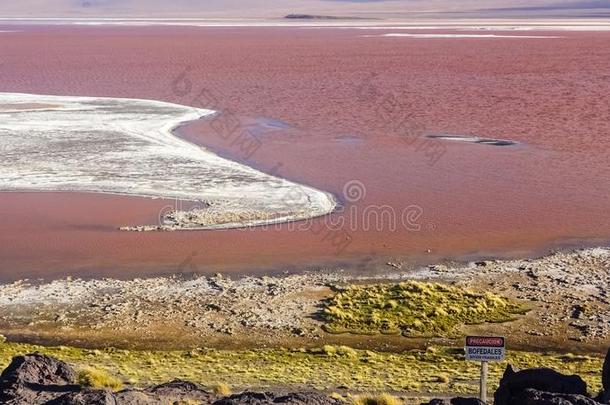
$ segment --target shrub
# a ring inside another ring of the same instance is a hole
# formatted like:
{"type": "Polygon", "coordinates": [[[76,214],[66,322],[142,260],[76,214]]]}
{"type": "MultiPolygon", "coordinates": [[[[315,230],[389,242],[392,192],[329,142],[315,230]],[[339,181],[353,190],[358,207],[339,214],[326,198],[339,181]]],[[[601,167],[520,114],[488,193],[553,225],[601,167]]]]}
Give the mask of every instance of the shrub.
{"type": "Polygon", "coordinates": [[[358,352],[352,348],[347,346],[339,346],[336,348],[336,352],[338,356],[342,356],[352,358],[357,358],[358,356],[358,352]]]}
{"type": "Polygon", "coordinates": [[[359,395],[353,398],[352,405],[401,405],[403,404],[401,400],[387,393],[376,395],[359,395]]]}
{"type": "Polygon", "coordinates": [[[121,380],[105,371],[97,368],[87,367],[79,371],[78,380],[79,384],[91,388],[108,388],[116,391],[121,389],[123,384],[121,380]]]}
{"type": "Polygon", "coordinates": [[[216,394],[222,396],[228,396],[232,394],[232,390],[231,389],[227,384],[223,383],[218,383],[212,387],[212,391],[216,394]]]}
{"type": "Polygon", "coordinates": [[[327,356],[331,357],[336,355],[337,351],[335,346],[329,345],[324,345],[322,348],[322,350],[326,356],[327,356]]]}

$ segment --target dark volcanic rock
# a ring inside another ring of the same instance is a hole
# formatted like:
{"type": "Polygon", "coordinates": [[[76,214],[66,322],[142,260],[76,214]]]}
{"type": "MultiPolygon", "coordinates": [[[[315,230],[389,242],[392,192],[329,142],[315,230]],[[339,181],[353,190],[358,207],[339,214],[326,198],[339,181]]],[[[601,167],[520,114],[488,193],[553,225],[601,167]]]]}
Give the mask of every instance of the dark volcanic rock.
{"type": "Polygon", "coordinates": [[[129,389],[114,393],[106,390],[89,390],[85,389],[81,391],[67,394],[45,404],[46,405],[151,405],[163,404],[186,403],[190,401],[200,404],[211,404],[216,396],[204,390],[197,384],[177,380],[172,382],[150,387],[145,390],[129,389]]]}
{"type": "Polygon", "coordinates": [[[214,405],[234,405],[257,404],[270,404],[274,402],[275,396],[270,393],[263,393],[243,392],[245,393],[236,394],[226,397],[214,402],[214,405]]]}
{"type": "Polygon", "coordinates": [[[536,389],[525,389],[514,396],[512,404],[529,405],[600,405],[600,403],[588,397],[583,395],[569,394],[553,393],[535,390],[536,389]]]}
{"type": "Polygon", "coordinates": [[[280,404],[292,404],[297,405],[301,404],[316,405],[324,405],[341,404],[342,402],[322,394],[312,393],[292,393],[287,395],[281,396],[275,399],[273,403],[280,404]]]}
{"type": "Polygon", "coordinates": [[[14,357],[9,365],[0,375],[0,384],[5,384],[24,383],[44,385],[57,385],[74,384],[76,380],[76,374],[72,368],[62,361],[55,359],[39,353],[34,353],[23,356],[18,356],[14,357]]]}
{"type": "Polygon", "coordinates": [[[520,394],[527,389],[531,389],[553,393],[564,394],[581,395],[586,396],[587,391],[586,384],[580,377],[575,375],[567,376],[548,368],[528,369],[515,372],[509,364],[500,382],[500,385],[494,396],[494,405],[505,405],[520,404],[516,399],[520,394]]]}
{"type": "Polygon", "coordinates": [[[450,399],[434,399],[429,402],[421,405],[485,405],[480,399],[476,398],[455,397],[450,399]]]}
{"type": "MultiPolygon", "coordinates": [[[[211,404],[218,396],[207,391],[201,386],[195,383],[179,380],[175,380],[170,382],[154,386],[146,389],[142,394],[145,393],[149,396],[160,401],[166,400],[177,401],[194,400],[204,404],[211,404]]],[[[126,392],[131,394],[133,396],[134,392],[132,389],[131,392],[127,391],[124,391],[117,394],[119,398],[126,392]]]]}
{"type": "Polygon", "coordinates": [[[193,400],[202,404],[211,404],[217,397],[206,391],[198,384],[181,381],[175,381],[151,387],[145,390],[129,389],[115,393],[107,390],[88,389],[75,384],[77,376],[75,371],[66,363],[38,353],[15,357],[7,368],[0,374],[0,404],[8,405],[145,405],[179,403],[183,401],[193,400]]]}
{"type": "Polygon", "coordinates": [[[302,404],[315,405],[333,405],[340,404],[341,402],[325,395],[312,393],[293,393],[282,396],[277,396],[271,393],[264,393],[244,392],[244,393],[232,395],[214,402],[214,405],[251,405],[274,404],[291,404],[298,405],[302,404]]]}
{"type": "Polygon", "coordinates": [[[83,389],[82,391],[66,394],[50,402],[44,405],[150,405],[163,404],[186,403],[190,400],[200,404],[212,404],[216,398],[215,395],[206,391],[199,385],[194,383],[177,380],[171,382],[162,384],[148,388],[144,390],[132,389],[123,390],[115,393],[104,390],[91,390],[83,389]]]}
{"type": "MultiPolygon", "coordinates": [[[[113,393],[105,390],[81,390],[83,391],[65,394],[44,404],[45,405],[113,405],[122,404],[125,402],[118,402],[113,393]]],[[[136,402],[132,403],[136,405],[136,402]]]]}
{"type": "Polygon", "coordinates": [[[37,353],[27,355],[14,357],[9,365],[0,375],[0,403],[10,405],[31,405],[42,404],[65,393],[77,391],[81,388],[74,384],[77,375],[72,368],[62,361],[37,353]]]}

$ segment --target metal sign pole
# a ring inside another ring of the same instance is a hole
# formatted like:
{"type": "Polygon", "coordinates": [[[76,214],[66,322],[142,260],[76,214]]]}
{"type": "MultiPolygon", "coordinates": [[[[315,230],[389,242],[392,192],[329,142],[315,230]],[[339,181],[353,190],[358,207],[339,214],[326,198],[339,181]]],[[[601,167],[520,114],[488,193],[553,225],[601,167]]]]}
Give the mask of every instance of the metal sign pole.
{"type": "Polygon", "coordinates": [[[487,404],[487,388],[488,366],[488,362],[486,361],[482,361],[481,364],[480,388],[480,399],[483,403],[487,404]]]}

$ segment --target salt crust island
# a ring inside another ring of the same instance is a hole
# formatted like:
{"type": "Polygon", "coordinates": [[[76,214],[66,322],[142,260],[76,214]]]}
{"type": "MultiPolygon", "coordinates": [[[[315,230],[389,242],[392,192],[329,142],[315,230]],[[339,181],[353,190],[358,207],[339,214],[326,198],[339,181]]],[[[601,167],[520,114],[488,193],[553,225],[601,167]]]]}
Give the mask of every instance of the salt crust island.
{"type": "Polygon", "coordinates": [[[189,121],[214,117],[215,111],[151,100],[91,97],[72,97],[11,93],[0,93],[0,133],[2,157],[0,161],[0,191],[58,191],[97,192],[197,202],[199,208],[186,211],[169,210],[161,216],[159,225],[120,228],[126,230],[161,230],[231,228],[261,225],[307,219],[331,213],[336,206],[336,200],[328,193],[266,174],[241,164],[222,158],[203,148],[175,136],[172,130],[189,121]]]}

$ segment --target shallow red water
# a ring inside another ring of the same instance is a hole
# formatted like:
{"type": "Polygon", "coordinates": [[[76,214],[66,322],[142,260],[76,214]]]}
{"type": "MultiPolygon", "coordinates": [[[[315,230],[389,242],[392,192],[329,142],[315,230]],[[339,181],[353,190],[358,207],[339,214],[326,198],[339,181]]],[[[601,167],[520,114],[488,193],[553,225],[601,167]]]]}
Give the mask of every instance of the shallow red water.
{"type": "Polygon", "coordinates": [[[320,219],[304,231],[288,227],[248,230],[131,234],[115,230],[120,225],[153,222],[167,202],[116,196],[66,193],[0,193],[0,214],[4,220],[0,235],[0,279],[71,274],[124,276],[172,271],[246,271],[256,268],[291,268],[319,262],[362,260],[364,272],[367,260],[399,257],[421,261],[486,254],[532,254],[561,241],[592,243],[610,239],[610,181],[608,158],[610,142],[610,33],[559,32],[560,39],[427,39],[362,37],[369,31],[289,28],[178,28],[24,27],[22,32],[0,34],[0,91],[157,99],[230,111],[230,117],[258,135],[227,132],[229,119],[194,123],[181,130],[181,135],[258,168],[335,193],[345,205],[344,212],[326,218],[345,221],[340,229],[327,230],[320,219]],[[516,140],[519,145],[504,147],[425,140],[422,133],[451,133],[516,140]],[[344,184],[363,186],[366,194],[355,202],[343,197],[344,184]],[[261,117],[274,118],[293,126],[287,129],[261,117]],[[376,222],[370,212],[383,212],[383,219],[376,222]]]}

